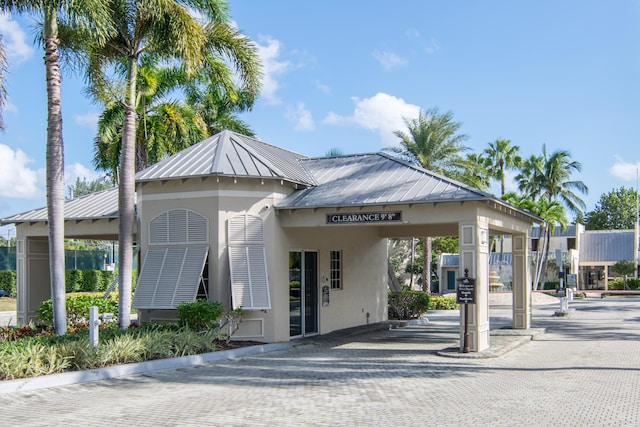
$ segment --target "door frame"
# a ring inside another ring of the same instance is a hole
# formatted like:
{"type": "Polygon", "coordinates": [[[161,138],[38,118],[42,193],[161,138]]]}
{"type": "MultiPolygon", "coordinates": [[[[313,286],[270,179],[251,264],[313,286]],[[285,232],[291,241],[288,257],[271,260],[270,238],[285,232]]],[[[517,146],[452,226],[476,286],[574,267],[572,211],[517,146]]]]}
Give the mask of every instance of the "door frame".
{"type": "MultiPolygon", "coordinates": [[[[300,335],[290,335],[290,339],[295,339],[312,336],[317,336],[320,332],[320,308],[319,300],[320,296],[319,291],[319,250],[301,249],[289,249],[289,259],[292,253],[298,253],[301,255],[300,288],[300,305],[299,309],[300,313],[300,335]],[[306,326],[306,318],[305,313],[306,309],[305,294],[306,279],[305,270],[305,253],[314,253],[316,257],[316,269],[315,274],[316,288],[314,297],[315,299],[315,313],[313,313],[315,317],[316,327],[314,332],[305,332],[306,326]]],[[[291,328],[291,320],[289,320],[289,328],[291,328]]],[[[292,294],[288,293],[288,297],[292,294]]]]}

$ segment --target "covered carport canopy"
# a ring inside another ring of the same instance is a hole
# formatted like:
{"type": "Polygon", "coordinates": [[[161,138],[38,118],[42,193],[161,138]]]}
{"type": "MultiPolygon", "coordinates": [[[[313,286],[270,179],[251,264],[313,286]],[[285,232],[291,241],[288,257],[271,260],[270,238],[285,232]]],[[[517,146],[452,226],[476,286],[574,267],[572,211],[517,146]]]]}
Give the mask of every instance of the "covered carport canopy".
{"type": "MultiPolygon", "coordinates": [[[[19,324],[25,324],[37,317],[37,310],[41,302],[51,297],[48,242],[49,231],[48,226],[47,208],[45,207],[7,217],[0,220],[1,225],[15,224],[16,230],[16,261],[17,315],[19,324]]],[[[65,238],[76,239],[118,241],[118,188],[105,190],[65,201],[65,238]]]]}
{"type": "MultiPolygon", "coordinates": [[[[530,325],[530,288],[528,252],[528,237],[532,224],[542,222],[539,218],[525,211],[518,209],[491,195],[446,177],[404,162],[382,153],[356,155],[300,160],[317,181],[318,185],[295,192],[276,206],[282,227],[377,227],[380,237],[410,237],[459,236],[460,269],[459,278],[467,269],[470,277],[476,279],[475,304],[471,304],[470,324],[471,351],[481,351],[489,346],[489,236],[509,234],[513,236],[513,328],[528,329],[530,325]]],[[[461,335],[463,330],[464,316],[461,316],[461,335]]]]}

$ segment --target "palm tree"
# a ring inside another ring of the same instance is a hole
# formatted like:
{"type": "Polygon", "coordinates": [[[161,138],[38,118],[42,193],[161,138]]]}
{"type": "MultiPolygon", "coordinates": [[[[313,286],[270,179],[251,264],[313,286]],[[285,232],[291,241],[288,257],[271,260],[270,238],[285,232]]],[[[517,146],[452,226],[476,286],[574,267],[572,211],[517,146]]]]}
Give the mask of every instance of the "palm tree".
{"type": "Polygon", "coordinates": [[[64,170],[61,104],[59,46],[59,21],[82,37],[92,34],[96,43],[100,43],[110,29],[106,7],[101,0],[85,0],[81,2],[69,0],[2,0],[2,12],[41,13],[43,17],[42,31],[41,35],[45,53],[44,59],[46,76],[47,100],[47,135],[46,162],[47,204],[49,231],[49,251],[50,277],[52,294],[54,330],[58,334],[66,333],[64,234],[64,170]]]}
{"type": "MultiPolygon", "coordinates": [[[[445,174],[454,174],[459,171],[462,160],[460,153],[469,148],[462,144],[468,137],[458,132],[462,124],[454,121],[452,112],[440,113],[436,107],[425,111],[420,110],[418,118],[412,119],[404,119],[408,133],[400,130],[393,133],[400,138],[400,146],[389,147],[385,149],[397,154],[404,159],[434,172],[445,174]]],[[[431,274],[431,260],[432,254],[430,237],[424,237],[424,257],[422,285],[424,291],[430,290],[431,274]]]]}
{"type": "Polygon", "coordinates": [[[454,171],[458,166],[461,152],[469,149],[462,144],[469,136],[462,134],[458,134],[461,124],[453,120],[452,112],[440,113],[436,107],[425,111],[420,110],[418,118],[404,120],[408,133],[398,130],[393,133],[400,138],[400,146],[389,147],[385,149],[398,154],[403,158],[424,168],[435,172],[444,174],[454,171]]]}
{"type": "MultiPolygon", "coordinates": [[[[489,175],[499,181],[501,186],[501,197],[505,194],[506,170],[517,169],[522,163],[522,159],[519,154],[519,146],[515,145],[511,146],[511,141],[506,139],[498,139],[493,142],[489,143],[489,147],[483,151],[486,156],[487,168],[489,175]]],[[[499,268],[502,271],[503,246],[504,236],[500,235],[500,245],[499,268]]]]}
{"type": "Polygon", "coordinates": [[[500,181],[501,187],[501,196],[505,194],[505,187],[506,171],[516,169],[522,164],[522,159],[519,153],[520,146],[514,145],[510,145],[512,141],[505,139],[497,139],[496,141],[489,143],[489,147],[484,150],[487,161],[487,169],[492,177],[500,181]]]}
{"type": "MultiPolygon", "coordinates": [[[[158,59],[142,54],[138,71],[138,89],[137,112],[139,119],[139,125],[136,130],[136,171],[139,171],[201,140],[210,134],[229,129],[246,135],[253,136],[251,129],[234,114],[249,109],[253,102],[248,90],[235,89],[230,93],[211,80],[211,73],[202,73],[192,78],[187,75],[183,67],[161,65],[158,59]],[[183,91],[185,100],[167,98],[183,91]]],[[[108,172],[114,183],[117,183],[124,113],[123,100],[125,96],[112,96],[123,86],[122,82],[112,82],[109,90],[91,94],[95,99],[104,103],[105,108],[98,122],[98,133],[94,145],[94,163],[97,168],[108,172]],[[108,99],[101,99],[106,95],[108,99]]]]}
{"type": "Polygon", "coordinates": [[[124,110],[118,179],[119,185],[119,281],[120,285],[119,302],[119,322],[121,328],[127,328],[130,323],[134,214],[137,110],[139,93],[138,86],[138,68],[143,54],[169,62],[180,62],[188,75],[196,75],[203,66],[211,67],[207,60],[215,60],[216,69],[227,76],[232,73],[223,58],[229,59],[235,68],[238,76],[247,86],[259,88],[260,73],[256,48],[249,39],[243,36],[230,24],[226,4],[217,0],[109,0],[108,4],[117,32],[103,45],[89,45],[90,56],[88,75],[90,84],[97,92],[108,87],[108,76],[115,69],[123,72],[125,84],[124,110]]]}
{"type": "MultiPolygon", "coordinates": [[[[167,99],[166,95],[182,82],[183,74],[179,74],[176,67],[160,67],[156,59],[143,54],[138,72],[137,84],[139,95],[137,101],[136,109],[141,125],[136,128],[136,171],[141,170],[165,157],[203,139],[206,135],[206,127],[193,108],[183,102],[167,99]]],[[[114,183],[118,183],[118,170],[120,159],[124,110],[123,95],[115,99],[108,99],[104,102],[106,107],[99,119],[97,136],[94,143],[94,163],[97,168],[108,172],[114,183]]],[[[117,93],[117,87],[123,85],[116,82],[108,93],[117,93]]],[[[96,98],[100,98],[103,94],[92,94],[96,98]]]]}
{"type": "Polygon", "coordinates": [[[581,164],[571,159],[570,153],[565,150],[558,150],[550,154],[547,153],[546,145],[543,145],[543,156],[532,156],[523,163],[522,171],[516,178],[519,184],[520,191],[530,194],[535,203],[541,203],[544,199],[548,204],[539,206],[540,215],[547,225],[542,228],[542,241],[547,243],[542,248],[540,265],[537,269],[534,285],[536,290],[547,260],[548,241],[554,228],[548,223],[552,221],[562,224],[567,222],[563,208],[561,213],[554,204],[558,204],[562,207],[566,206],[570,211],[576,214],[581,214],[586,205],[576,192],[584,194],[588,193],[588,187],[581,181],[571,180],[571,173],[581,171],[581,164]]]}
{"type": "Polygon", "coordinates": [[[459,170],[455,170],[448,173],[449,176],[465,184],[484,191],[488,190],[490,186],[490,177],[489,172],[486,166],[487,160],[483,153],[467,153],[465,157],[459,159],[455,164],[461,168],[459,170]]]}

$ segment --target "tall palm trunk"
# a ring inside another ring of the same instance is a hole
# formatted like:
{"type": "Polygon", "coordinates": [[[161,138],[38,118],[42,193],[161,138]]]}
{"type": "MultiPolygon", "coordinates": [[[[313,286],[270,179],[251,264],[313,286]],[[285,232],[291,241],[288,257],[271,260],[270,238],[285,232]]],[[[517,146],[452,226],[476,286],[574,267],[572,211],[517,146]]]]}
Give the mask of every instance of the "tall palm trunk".
{"type": "Polygon", "coordinates": [[[536,262],[535,275],[534,286],[534,290],[538,290],[546,262],[548,249],[549,245],[550,235],[550,226],[549,222],[545,222],[541,237],[541,243],[538,247],[538,256],[536,262]]]}
{"type": "Polygon", "coordinates": [[[422,289],[425,292],[431,292],[431,270],[432,248],[432,241],[431,237],[424,237],[424,243],[423,247],[424,253],[423,266],[422,289]]]}
{"type": "Polygon", "coordinates": [[[135,177],[136,113],[135,109],[136,101],[136,89],[137,59],[129,56],[127,67],[127,95],[125,103],[125,115],[123,125],[122,146],[119,188],[119,281],[120,285],[119,300],[119,322],[122,329],[128,328],[130,324],[132,277],[133,247],[133,227],[135,220],[135,177]]]}
{"type": "Polygon", "coordinates": [[[61,101],[61,80],[59,67],[57,13],[53,8],[46,8],[44,15],[44,25],[43,32],[45,48],[45,56],[46,84],[48,103],[48,115],[46,155],[47,206],[49,226],[49,247],[50,281],[53,306],[53,317],[55,334],[66,334],[65,270],[64,235],[64,154],[62,132],[61,101]]]}

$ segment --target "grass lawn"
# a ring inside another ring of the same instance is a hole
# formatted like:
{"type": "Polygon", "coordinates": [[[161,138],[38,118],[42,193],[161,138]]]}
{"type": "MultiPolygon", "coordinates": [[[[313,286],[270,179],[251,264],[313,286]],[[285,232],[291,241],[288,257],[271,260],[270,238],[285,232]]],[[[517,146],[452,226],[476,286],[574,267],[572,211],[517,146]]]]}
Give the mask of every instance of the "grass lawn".
{"type": "Polygon", "coordinates": [[[16,311],[16,300],[15,298],[5,297],[1,297],[0,300],[0,311],[16,311]]]}

